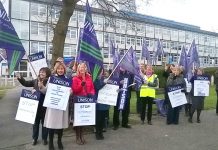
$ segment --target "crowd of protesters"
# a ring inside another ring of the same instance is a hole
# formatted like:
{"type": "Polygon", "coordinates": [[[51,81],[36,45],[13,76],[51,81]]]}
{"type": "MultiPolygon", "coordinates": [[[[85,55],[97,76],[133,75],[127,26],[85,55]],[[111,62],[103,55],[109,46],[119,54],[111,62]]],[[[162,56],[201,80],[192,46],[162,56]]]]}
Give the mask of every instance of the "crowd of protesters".
{"type": "MultiPolygon", "coordinates": [[[[18,81],[24,86],[29,87],[33,87],[33,91],[40,91],[40,100],[34,125],[32,135],[33,141],[32,145],[36,145],[38,142],[39,130],[40,122],[42,126],[42,138],[44,146],[48,144],[49,150],[54,150],[54,144],[53,142],[54,136],[57,132],[58,138],[57,142],[59,150],[62,150],[64,146],[62,142],[63,132],[74,120],[73,116],[74,101],[73,96],[84,96],[86,97],[93,96],[97,97],[100,89],[107,83],[107,79],[109,75],[109,70],[102,69],[98,78],[93,83],[91,74],[88,70],[87,66],[84,62],[72,65],[67,68],[64,63],[63,58],[58,58],[54,65],[54,68],[50,69],[45,67],[40,69],[39,74],[37,79],[28,81],[18,74],[17,77],[18,81]],[[47,83],[50,76],[55,76],[58,78],[68,78],[72,79],[72,89],[67,108],[66,111],[43,107],[43,101],[44,101],[47,88],[47,83]]],[[[185,93],[187,100],[187,104],[184,105],[186,115],[188,116],[187,121],[193,124],[193,115],[196,109],[197,113],[197,122],[201,123],[200,116],[204,106],[204,96],[194,96],[194,82],[198,76],[204,75],[204,71],[200,68],[193,71],[193,77],[188,81],[183,74],[183,67],[176,65],[166,65],[163,76],[166,80],[166,84],[164,92],[164,106],[167,110],[166,123],[167,125],[174,124],[179,124],[179,116],[182,106],[172,107],[169,97],[167,93],[167,88],[173,85],[181,85],[182,89],[181,92],[185,93]]],[[[152,107],[156,94],[156,90],[159,84],[159,80],[152,67],[152,65],[148,65],[140,64],[140,75],[143,83],[140,88],[136,90],[136,98],[137,96],[136,107],[137,113],[140,115],[141,123],[145,125],[145,117],[147,120],[147,124],[152,126],[152,107]]],[[[117,104],[114,108],[113,119],[113,129],[117,130],[120,126],[124,128],[131,128],[129,121],[131,92],[134,87],[134,75],[130,73],[122,68],[120,68],[119,78],[119,88],[122,89],[124,82],[124,78],[128,78],[127,93],[124,107],[122,110],[122,119],[120,124],[120,112],[119,105],[121,101],[121,90],[118,91],[117,104]]],[[[108,123],[110,106],[108,105],[96,103],[96,116],[95,135],[97,140],[104,140],[103,132],[108,123]]],[[[84,136],[84,126],[76,126],[74,128],[76,135],[76,144],[82,145],[86,143],[84,136]]],[[[218,72],[216,77],[214,78],[218,78],[218,72]]],[[[218,112],[218,104],[217,106],[217,114],[218,112]]]]}

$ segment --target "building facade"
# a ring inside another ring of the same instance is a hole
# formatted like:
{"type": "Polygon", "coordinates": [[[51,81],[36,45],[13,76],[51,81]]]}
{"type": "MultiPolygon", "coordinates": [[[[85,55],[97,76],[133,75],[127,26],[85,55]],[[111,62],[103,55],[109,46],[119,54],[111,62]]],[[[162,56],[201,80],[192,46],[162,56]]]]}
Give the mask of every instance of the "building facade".
{"type": "MultiPolygon", "coordinates": [[[[109,48],[110,40],[117,44],[122,54],[123,52],[131,46],[135,48],[138,58],[140,58],[143,40],[144,37],[152,57],[154,51],[156,51],[157,40],[161,39],[164,50],[167,54],[166,59],[171,59],[172,63],[177,63],[183,44],[188,48],[193,40],[194,38],[197,45],[197,49],[199,53],[201,66],[218,66],[218,33],[210,32],[202,30],[197,26],[190,25],[177,22],[144,15],[139,14],[132,12],[128,14],[129,18],[127,20],[125,17],[115,14],[113,18],[102,15],[101,11],[97,9],[93,9],[92,15],[98,40],[104,59],[105,64],[112,62],[112,57],[109,58],[109,48]]],[[[53,29],[59,17],[61,6],[61,1],[57,0],[9,0],[8,10],[11,20],[26,50],[27,54],[32,54],[41,51],[43,51],[48,61],[51,59],[53,29]]],[[[76,56],[76,47],[79,27],[83,27],[85,12],[83,6],[78,6],[74,12],[70,20],[64,48],[64,56],[76,56]]],[[[25,59],[19,66],[18,70],[29,71],[29,68],[25,59]]],[[[161,61],[159,61],[157,65],[161,65],[161,61]]]]}

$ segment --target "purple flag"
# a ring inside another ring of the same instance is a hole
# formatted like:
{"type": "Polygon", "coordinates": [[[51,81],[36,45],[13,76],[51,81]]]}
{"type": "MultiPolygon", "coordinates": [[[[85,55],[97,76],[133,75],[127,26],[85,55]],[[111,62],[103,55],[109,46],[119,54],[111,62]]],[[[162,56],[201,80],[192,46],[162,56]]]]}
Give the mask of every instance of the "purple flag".
{"type": "Polygon", "coordinates": [[[79,58],[79,60],[82,60],[88,62],[88,65],[92,76],[94,82],[97,78],[103,67],[103,58],[100,49],[97,39],[97,37],[94,29],[94,25],[92,20],[91,9],[87,0],[86,5],[86,14],[84,26],[83,32],[80,45],[79,58]]]}
{"type": "Polygon", "coordinates": [[[130,48],[123,57],[123,58],[120,64],[120,67],[126,70],[127,71],[128,71],[133,74],[137,74],[138,72],[137,68],[135,68],[134,64],[133,55],[134,49],[133,51],[132,45],[130,48]]]}
{"type": "Polygon", "coordinates": [[[160,39],[158,39],[157,44],[157,49],[155,54],[156,58],[159,56],[163,56],[164,54],[163,46],[162,45],[160,39]]]}
{"type": "Polygon", "coordinates": [[[194,63],[194,66],[198,68],[199,66],[200,68],[200,62],[197,50],[195,42],[195,40],[193,40],[189,50],[188,56],[190,56],[190,60],[188,65],[191,66],[193,66],[194,63]]]}
{"type": "Polygon", "coordinates": [[[110,54],[114,55],[115,53],[115,46],[113,42],[111,40],[110,43],[110,54]]]}
{"type": "MultiPolygon", "coordinates": [[[[114,51],[113,60],[113,68],[115,68],[116,67],[120,60],[120,55],[118,47],[118,46],[117,44],[117,49],[114,48],[116,47],[113,47],[115,52],[114,51]]],[[[117,68],[114,72],[114,76],[116,77],[120,76],[119,75],[120,70],[118,66],[117,68]]]]}
{"type": "Polygon", "coordinates": [[[7,58],[9,73],[10,74],[12,73],[24,55],[25,54],[25,50],[14,28],[1,2],[0,3],[0,47],[6,50],[7,58]]]}
{"type": "Polygon", "coordinates": [[[142,51],[142,57],[146,59],[148,64],[151,64],[150,53],[149,53],[145,39],[143,40],[142,51]]]}
{"type": "Polygon", "coordinates": [[[143,80],[140,74],[140,69],[136,55],[135,50],[133,53],[133,66],[137,69],[137,73],[135,73],[134,80],[136,83],[135,89],[138,90],[139,90],[143,82],[143,80]]]}
{"type": "Polygon", "coordinates": [[[179,65],[183,66],[186,72],[188,70],[188,66],[187,57],[186,51],[184,46],[183,45],[182,50],[180,55],[179,64],[179,65]]]}

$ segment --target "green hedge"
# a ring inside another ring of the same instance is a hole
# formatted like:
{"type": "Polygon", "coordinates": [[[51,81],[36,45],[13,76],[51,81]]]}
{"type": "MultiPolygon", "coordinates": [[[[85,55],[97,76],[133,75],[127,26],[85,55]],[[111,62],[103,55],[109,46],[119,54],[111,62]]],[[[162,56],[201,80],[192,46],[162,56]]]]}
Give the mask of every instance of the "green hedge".
{"type": "Polygon", "coordinates": [[[218,69],[215,67],[212,67],[208,68],[204,68],[205,73],[211,76],[215,74],[215,71],[218,69]]]}
{"type": "Polygon", "coordinates": [[[166,79],[163,77],[164,67],[163,67],[157,66],[159,67],[154,67],[154,71],[157,76],[158,76],[159,82],[159,86],[160,88],[164,88],[166,84],[166,79]]]}

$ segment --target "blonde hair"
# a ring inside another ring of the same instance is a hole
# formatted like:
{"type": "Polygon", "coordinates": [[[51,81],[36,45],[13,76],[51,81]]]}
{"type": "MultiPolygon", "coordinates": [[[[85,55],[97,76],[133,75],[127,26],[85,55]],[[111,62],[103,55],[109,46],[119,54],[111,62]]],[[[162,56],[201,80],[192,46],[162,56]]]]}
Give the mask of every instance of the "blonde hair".
{"type": "Polygon", "coordinates": [[[88,71],[86,63],[82,62],[84,63],[80,63],[77,67],[77,74],[78,76],[80,72],[79,71],[79,70],[82,64],[83,65],[85,66],[85,73],[88,73],[88,71]]]}
{"type": "Polygon", "coordinates": [[[64,68],[64,74],[66,74],[66,67],[64,63],[62,62],[56,62],[55,66],[54,67],[53,74],[57,74],[57,69],[60,65],[61,66],[64,68]]]}

